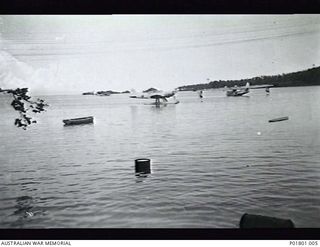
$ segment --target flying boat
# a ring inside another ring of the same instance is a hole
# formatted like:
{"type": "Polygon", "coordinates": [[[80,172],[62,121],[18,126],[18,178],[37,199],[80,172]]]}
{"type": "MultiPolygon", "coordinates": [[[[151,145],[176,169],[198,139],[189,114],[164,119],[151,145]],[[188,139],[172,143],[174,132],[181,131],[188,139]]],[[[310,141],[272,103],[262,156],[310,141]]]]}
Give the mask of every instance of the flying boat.
{"type": "Polygon", "coordinates": [[[237,85],[235,85],[235,86],[231,88],[226,91],[226,96],[234,96],[234,97],[238,96],[242,96],[249,93],[249,91],[250,85],[248,81],[245,86],[246,87],[237,87],[237,85]]]}

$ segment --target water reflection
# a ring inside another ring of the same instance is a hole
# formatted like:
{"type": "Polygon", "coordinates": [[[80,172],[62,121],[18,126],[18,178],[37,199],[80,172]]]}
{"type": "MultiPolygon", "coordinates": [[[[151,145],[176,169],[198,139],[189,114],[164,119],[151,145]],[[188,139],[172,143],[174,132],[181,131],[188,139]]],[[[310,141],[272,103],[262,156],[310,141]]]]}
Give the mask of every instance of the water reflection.
{"type": "Polygon", "coordinates": [[[33,203],[34,205],[34,200],[32,197],[28,196],[21,196],[16,199],[15,211],[13,212],[12,216],[16,216],[17,218],[17,220],[11,224],[13,225],[11,226],[18,227],[23,227],[26,221],[28,221],[28,219],[34,216],[34,208],[33,203]]]}
{"type": "Polygon", "coordinates": [[[138,115],[137,106],[133,105],[130,105],[131,121],[131,126],[133,131],[135,131],[137,126],[138,115]]]}
{"type": "Polygon", "coordinates": [[[161,110],[167,107],[167,105],[165,104],[163,105],[152,105],[151,108],[153,110],[161,110]]]}
{"type": "Polygon", "coordinates": [[[136,183],[141,183],[143,182],[148,178],[150,174],[144,173],[135,173],[136,179],[136,183]]]}
{"type": "Polygon", "coordinates": [[[25,218],[29,216],[32,214],[32,210],[33,206],[32,207],[33,199],[34,198],[27,196],[20,196],[22,197],[18,197],[16,200],[17,205],[14,207],[18,209],[15,211],[14,212],[15,215],[17,215],[21,216],[25,218]]]}
{"type": "Polygon", "coordinates": [[[63,127],[66,129],[80,128],[81,127],[83,128],[84,126],[93,127],[94,125],[94,123],[82,123],[84,124],[80,124],[66,125],[64,123],[63,127]]]}

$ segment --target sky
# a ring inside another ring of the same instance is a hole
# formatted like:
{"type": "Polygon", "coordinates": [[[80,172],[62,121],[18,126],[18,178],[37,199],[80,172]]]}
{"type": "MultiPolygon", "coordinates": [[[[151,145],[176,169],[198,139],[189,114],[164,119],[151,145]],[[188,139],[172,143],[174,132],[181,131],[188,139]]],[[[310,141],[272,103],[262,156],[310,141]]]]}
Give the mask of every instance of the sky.
{"type": "Polygon", "coordinates": [[[133,89],[139,91],[153,87],[164,90],[171,90],[179,86],[191,84],[206,83],[212,80],[242,79],[265,75],[272,75],[298,71],[320,65],[320,15],[101,15],[84,15],[16,16],[0,16],[0,88],[28,87],[34,92],[40,94],[76,94],[87,91],[110,90],[121,91],[133,89]]]}

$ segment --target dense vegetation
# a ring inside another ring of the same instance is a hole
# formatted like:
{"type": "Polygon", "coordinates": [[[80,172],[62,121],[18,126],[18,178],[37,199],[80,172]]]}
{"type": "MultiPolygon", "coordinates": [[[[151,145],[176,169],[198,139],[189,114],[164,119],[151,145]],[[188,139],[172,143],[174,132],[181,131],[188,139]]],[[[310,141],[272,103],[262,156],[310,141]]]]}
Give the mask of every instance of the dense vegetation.
{"type": "Polygon", "coordinates": [[[303,86],[320,85],[320,67],[314,67],[316,68],[311,68],[307,70],[285,74],[280,75],[266,76],[255,77],[250,79],[233,80],[221,81],[223,80],[216,81],[212,81],[208,83],[201,84],[189,85],[178,87],[178,91],[191,91],[207,89],[214,88],[219,88],[227,86],[228,87],[232,87],[236,85],[239,86],[244,86],[248,81],[252,86],[257,85],[272,85],[275,87],[303,86]]]}
{"type": "Polygon", "coordinates": [[[143,93],[153,93],[158,91],[158,89],[154,88],[152,88],[152,87],[148,89],[143,91],[143,93]]]}

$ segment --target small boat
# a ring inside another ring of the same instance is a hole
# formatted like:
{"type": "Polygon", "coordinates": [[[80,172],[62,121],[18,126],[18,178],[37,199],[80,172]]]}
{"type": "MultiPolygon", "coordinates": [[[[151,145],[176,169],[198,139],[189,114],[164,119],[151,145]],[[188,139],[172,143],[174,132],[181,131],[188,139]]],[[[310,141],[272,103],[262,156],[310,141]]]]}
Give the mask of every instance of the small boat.
{"type": "Polygon", "coordinates": [[[79,118],[69,119],[63,120],[63,123],[66,125],[74,125],[85,124],[89,124],[93,123],[93,119],[95,119],[91,116],[87,117],[79,118]]]}
{"type": "Polygon", "coordinates": [[[286,117],[282,117],[269,120],[269,122],[276,122],[288,120],[289,118],[287,115],[286,117]]]}

